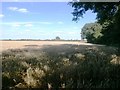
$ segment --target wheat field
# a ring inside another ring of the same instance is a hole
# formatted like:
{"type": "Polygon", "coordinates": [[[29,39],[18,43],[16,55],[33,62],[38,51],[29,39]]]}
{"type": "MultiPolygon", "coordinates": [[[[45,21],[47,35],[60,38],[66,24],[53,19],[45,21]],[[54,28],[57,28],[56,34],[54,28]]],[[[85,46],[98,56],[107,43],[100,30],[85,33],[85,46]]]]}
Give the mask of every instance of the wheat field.
{"type": "Polygon", "coordinates": [[[0,51],[3,51],[9,49],[20,49],[28,47],[41,48],[43,47],[41,46],[48,45],[59,45],[66,44],[79,45],[93,45],[93,44],[81,42],[79,41],[0,41],[1,46],[0,51]]]}
{"type": "Polygon", "coordinates": [[[86,43],[78,41],[0,41],[1,46],[0,51],[3,53],[0,56],[2,60],[2,88],[6,90],[10,89],[21,88],[45,88],[46,90],[52,88],[82,88],[120,88],[120,57],[118,54],[117,49],[118,48],[101,45],[86,43]]]}

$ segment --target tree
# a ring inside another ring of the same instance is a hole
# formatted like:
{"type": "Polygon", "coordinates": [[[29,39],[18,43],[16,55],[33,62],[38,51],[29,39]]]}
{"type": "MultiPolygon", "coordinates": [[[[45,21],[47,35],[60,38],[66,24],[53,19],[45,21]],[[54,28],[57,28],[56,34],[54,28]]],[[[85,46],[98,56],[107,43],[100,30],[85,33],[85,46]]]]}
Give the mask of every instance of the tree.
{"type": "Polygon", "coordinates": [[[83,39],[87,39],[87,41],[93,43],[97,43],[99,39],[102,35],[101,33],[102,27],[100,24],[96,23],[88,23],[86,24],[85,24],[81,31],[81,38],[83,39]]]}
{"type": "Polygon", "coordinates": [[[85,2],[73,2],[75,1],[69,3],[74,9],[74,11],[72,13],[74,17],[73,18],[74,21],[76,21],[80,19],[80,17],[83,17],[83,13],[84,15],[86,11],[91,10],[94,12],[92,13],[97,13],[97,18],[99,22],[104,22],[109,20],[110,21],[111,21],[113,17],[117,12],[119,5],[119,3],[115,2],[110,2],[112,3],[108,2],[110,3],[106,2],[101,2],[103,3],[97,2],[89,2],[91,3],[85,2]]]}
{"type": "Polygon", "coordinates": [[[120,33],[120,29],[119,31],[120,27],[120,4],[117,2],[101,2],[103,3],[97,2],[92,2],[88,3],[82,2],[73,2],[75,1],[69,3],[74,9],[72,13],[73,15],[73,20],[76,21],[77,21],[81,18],[79,17],[83,17],[83,13],[84,15],[86,11],[91,10],[94,12],[92,13],[97,13],[97,17],[98,23],[100,23],[102,26],[102,32],[103,36],[100,38],[98,39],[100,39],[99,42],[104,44],[111,45],[116,45],[120,47],[120,37],[119,39],[120,33]]]}
{"type": "Polygon", "coordinates": [[[60,37],[58,36],[57,35],[55,40],[60,40],[60,37]]]}

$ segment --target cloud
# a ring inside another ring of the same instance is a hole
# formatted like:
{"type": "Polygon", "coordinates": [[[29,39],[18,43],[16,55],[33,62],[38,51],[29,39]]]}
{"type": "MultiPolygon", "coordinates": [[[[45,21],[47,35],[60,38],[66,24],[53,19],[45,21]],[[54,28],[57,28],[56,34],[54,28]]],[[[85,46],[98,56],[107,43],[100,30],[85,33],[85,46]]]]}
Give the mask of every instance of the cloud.
{"type": "Polygon", "coordinates": [[[25,13],[29,12],[26,8],[22,8],[14,7],[8,7],[9,10],[18,12],[25,13]]]}
{"type": "Polygon", "coordinates": [[[32,27],[34,25],[31,23],[22,23],[18,22],[16,23],[12,23],[8,24],[14,27],[21,27],[19,26],[28,27],[32,27]]]}
{"type": "Polygon", "coordinates": [[[60,21],[56,23],[60,24],[64,24],[63,23],[62,21],[60,21]]]}
{"type": "Polygon", "coordinates": [[[3,18],[5,16],[2,14],[0,14],[0,18],[3,18]]]}
{"type": "Polygon", "coordinates": [[[30,12],[26,9],[24,8],[20,8],[22,9],[18,9],[17,11],[24,13],[30,12]]]}
{"type": "Polygon", "coordinates": [[[13,23],[12,26],[15,27],[19,27],[22,26],[18,23],[13,23]]]}
{"type": "Polygon", "coordinates": [[[43,24],[49,24],[47,25],[52,24],[54,23],[50,22],[38,22],[36,23],[43,24]]]}
{"type": "Polygon", "coordinates": [[[8,9],[13,11],[17,11],[19,9],[16,7],[8,7],[8,9]]]}
{"type": "Polygon", "coordinates": [[[29,27],[33,26],[33,24],[29,23],[28,23],[23,26],[29,27]]]}
{"type": "Polygon", "coordinates": [[[60,24],[64,24],[63,23],[62,21],[60,21],[56,23],[60,24]]]}

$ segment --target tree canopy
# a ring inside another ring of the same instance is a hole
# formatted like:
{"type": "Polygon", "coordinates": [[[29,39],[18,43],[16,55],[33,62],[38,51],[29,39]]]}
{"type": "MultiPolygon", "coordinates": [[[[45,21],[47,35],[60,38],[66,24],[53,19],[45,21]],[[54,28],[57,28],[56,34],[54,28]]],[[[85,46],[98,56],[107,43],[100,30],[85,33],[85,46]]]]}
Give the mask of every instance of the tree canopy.
{"type": "Polygon", "coordinates": [[[84,2],[76,2],[72,1],[74,2],[70,2],[70,5],[74,8],[72,13],[73,15],[73,21],[77,21],[81,18],[79,17],[83,17],[83,13],[84,15],[86,11],[91,10],[92,10],[93,13],[97,13],[97,20],[99,21],[96,21],[102,25],[102,36],[103,37],[99,38],[99,42],[103,44],[111,45],[115,45],[120,46],[120,29],[119,31],[120,27],[120,4],[116,2],[92,2],[88,3],[84,2]]]}
{"type": "Polygon", "coordinates": [[[83,39],[87,39],[88,42],[97,43],[98,37],[99,39],[102,35],[101,30],[102,30],[102,26],[98,23],[88,23],[86,24],[85,24],[81,31],[81,38],[83,39]]]}
{"type": "Polygon", "coordinates": [[[91,10],[94,12],[92,13],[97,13],[97,18],[99,22],[104,22],[109,20],[109,21],[113,19],[113,16],[117,13],[119,5],[119,3],[113,2],[115,3],[111,2],[107,3],[109,2],[101,2],[103,3],[97,2],[88,2],[90,3],[86,2],[70,2],[70,6],[71,4],[74,9],[74,11],[72,13],[74,17],[73,18],[74,21],[79,20],[80,17],[83,17],[83,13],[84,15],[86,11],[91,10]]]}
{"type": "Polygon", "coordinates": [[[58,36],[56,36],[55,40],[60,40],[60,37],[58,36]]]}

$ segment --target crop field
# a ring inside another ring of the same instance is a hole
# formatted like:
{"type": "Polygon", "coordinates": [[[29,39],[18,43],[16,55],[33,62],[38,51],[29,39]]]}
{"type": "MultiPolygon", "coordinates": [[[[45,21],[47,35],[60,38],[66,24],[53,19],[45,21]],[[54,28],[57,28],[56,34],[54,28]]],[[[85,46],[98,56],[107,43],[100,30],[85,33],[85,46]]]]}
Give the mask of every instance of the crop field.
{"type": "Polygon", "coordinates": [[[97,45],[93,44],[73,41],[0,41],[1,45],[1,49],[0,50],[1,54],[0,56],[2,60],[2,88],[4,89],[25,88],[43,88],[48,89],[52,88],[56,89],[61,88],[120,88],[120,54],[118,53],[118,49],[114,47],[110,47],[101,45],[97,45]]]}
{"type": "Polygon", "coordinates": [[[30,47],[32,48],[32,47],[36,48],[40,48],[45,45],[58,45],[67,44],[80,45],[93,45],[91,44],[77,41],[0,41],[1,46],[0,51],[3,51],[7,49],[18,49],[30,47]]]}

